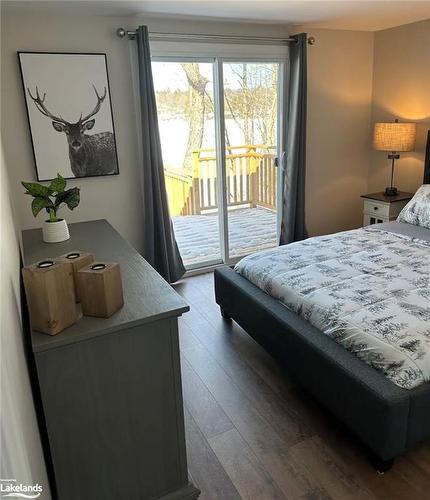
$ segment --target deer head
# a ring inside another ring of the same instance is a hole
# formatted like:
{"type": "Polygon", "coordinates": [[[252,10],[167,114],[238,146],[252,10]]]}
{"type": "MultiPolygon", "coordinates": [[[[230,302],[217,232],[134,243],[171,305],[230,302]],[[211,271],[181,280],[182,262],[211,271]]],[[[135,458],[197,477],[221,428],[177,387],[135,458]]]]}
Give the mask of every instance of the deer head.
{"type": "Polygon", "coordinates": [[[104,92],[102,96],[99,95],[95,86],[93,84],[93,88],[97,98],[97,103],[93,111],[82,118],[82,112],[78,121],[74,123],[64,120],[60,115],[56,116],[51,113],[44,104],[46,96],[45,92],[41,98],[37,85],[36,88],[36,96],[33,96],[28,87],[27,90],[37,109],[45,116],[53,120],[52,123],[53,128],[58,132],[65,132],[69,146],[75,151],[79,151],[85,141],[84,131],[92,129],[95,123],[95,119],[89,119],[98,113],[105,98],[107,93],[106,87],[104,87],[104,92]]]}

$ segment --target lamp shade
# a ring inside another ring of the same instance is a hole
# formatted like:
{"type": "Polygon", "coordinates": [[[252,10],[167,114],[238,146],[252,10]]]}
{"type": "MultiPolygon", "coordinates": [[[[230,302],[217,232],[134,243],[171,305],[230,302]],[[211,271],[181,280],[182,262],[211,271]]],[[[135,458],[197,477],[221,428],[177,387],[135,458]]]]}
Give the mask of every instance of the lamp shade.
{"type": "Polygon", "coordinates": [[[416,130],[416,123],[384,122],[386,123],[376,123],[374,129],[374,134],[373,143],[374,149],[382,151],[403,152],[415,150],[416,130]]]}

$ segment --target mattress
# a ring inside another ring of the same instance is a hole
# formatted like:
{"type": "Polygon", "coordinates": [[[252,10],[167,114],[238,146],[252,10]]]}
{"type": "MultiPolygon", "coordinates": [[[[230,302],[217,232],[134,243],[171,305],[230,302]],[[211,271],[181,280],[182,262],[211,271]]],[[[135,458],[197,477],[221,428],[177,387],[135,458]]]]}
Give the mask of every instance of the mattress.
{"type": "Polygon", "coordinates": [[[325,236],[321,236],[247,256],[236,265],[235,270],[262,290],[276,299],[365,362],[383,373],[395,384],[406,389],[411,389],[430,379],[430,230],[402,223],[387,223],[325,236]]]}

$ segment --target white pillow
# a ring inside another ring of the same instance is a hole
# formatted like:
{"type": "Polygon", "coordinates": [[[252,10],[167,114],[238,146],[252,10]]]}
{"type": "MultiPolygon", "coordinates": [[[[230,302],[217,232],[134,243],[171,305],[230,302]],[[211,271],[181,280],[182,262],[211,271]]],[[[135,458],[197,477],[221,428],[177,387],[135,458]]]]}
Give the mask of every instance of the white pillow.
{"type": "Polygon", "coordinates": [[[418,190],[414,196],[410,201],[403,209],[400,213],[397,220],[399,222],[403,222],[419,226],[430,229],[430,184],[423,184],[418,190]]]}

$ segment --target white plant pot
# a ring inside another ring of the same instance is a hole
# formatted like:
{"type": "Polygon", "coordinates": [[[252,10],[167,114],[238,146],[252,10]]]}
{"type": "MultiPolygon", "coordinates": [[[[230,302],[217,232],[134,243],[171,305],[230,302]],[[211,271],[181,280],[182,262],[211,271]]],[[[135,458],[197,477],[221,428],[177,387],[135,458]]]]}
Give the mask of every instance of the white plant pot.
{"type": "Polygon", "coordinates": [[[49,243],[56,243],[68,240],[70,236],[67,224],[63,218],[57,221],[59,222],[54,222],[44,221],[42,229],[43,237],[43,241],[49,243]]]}

